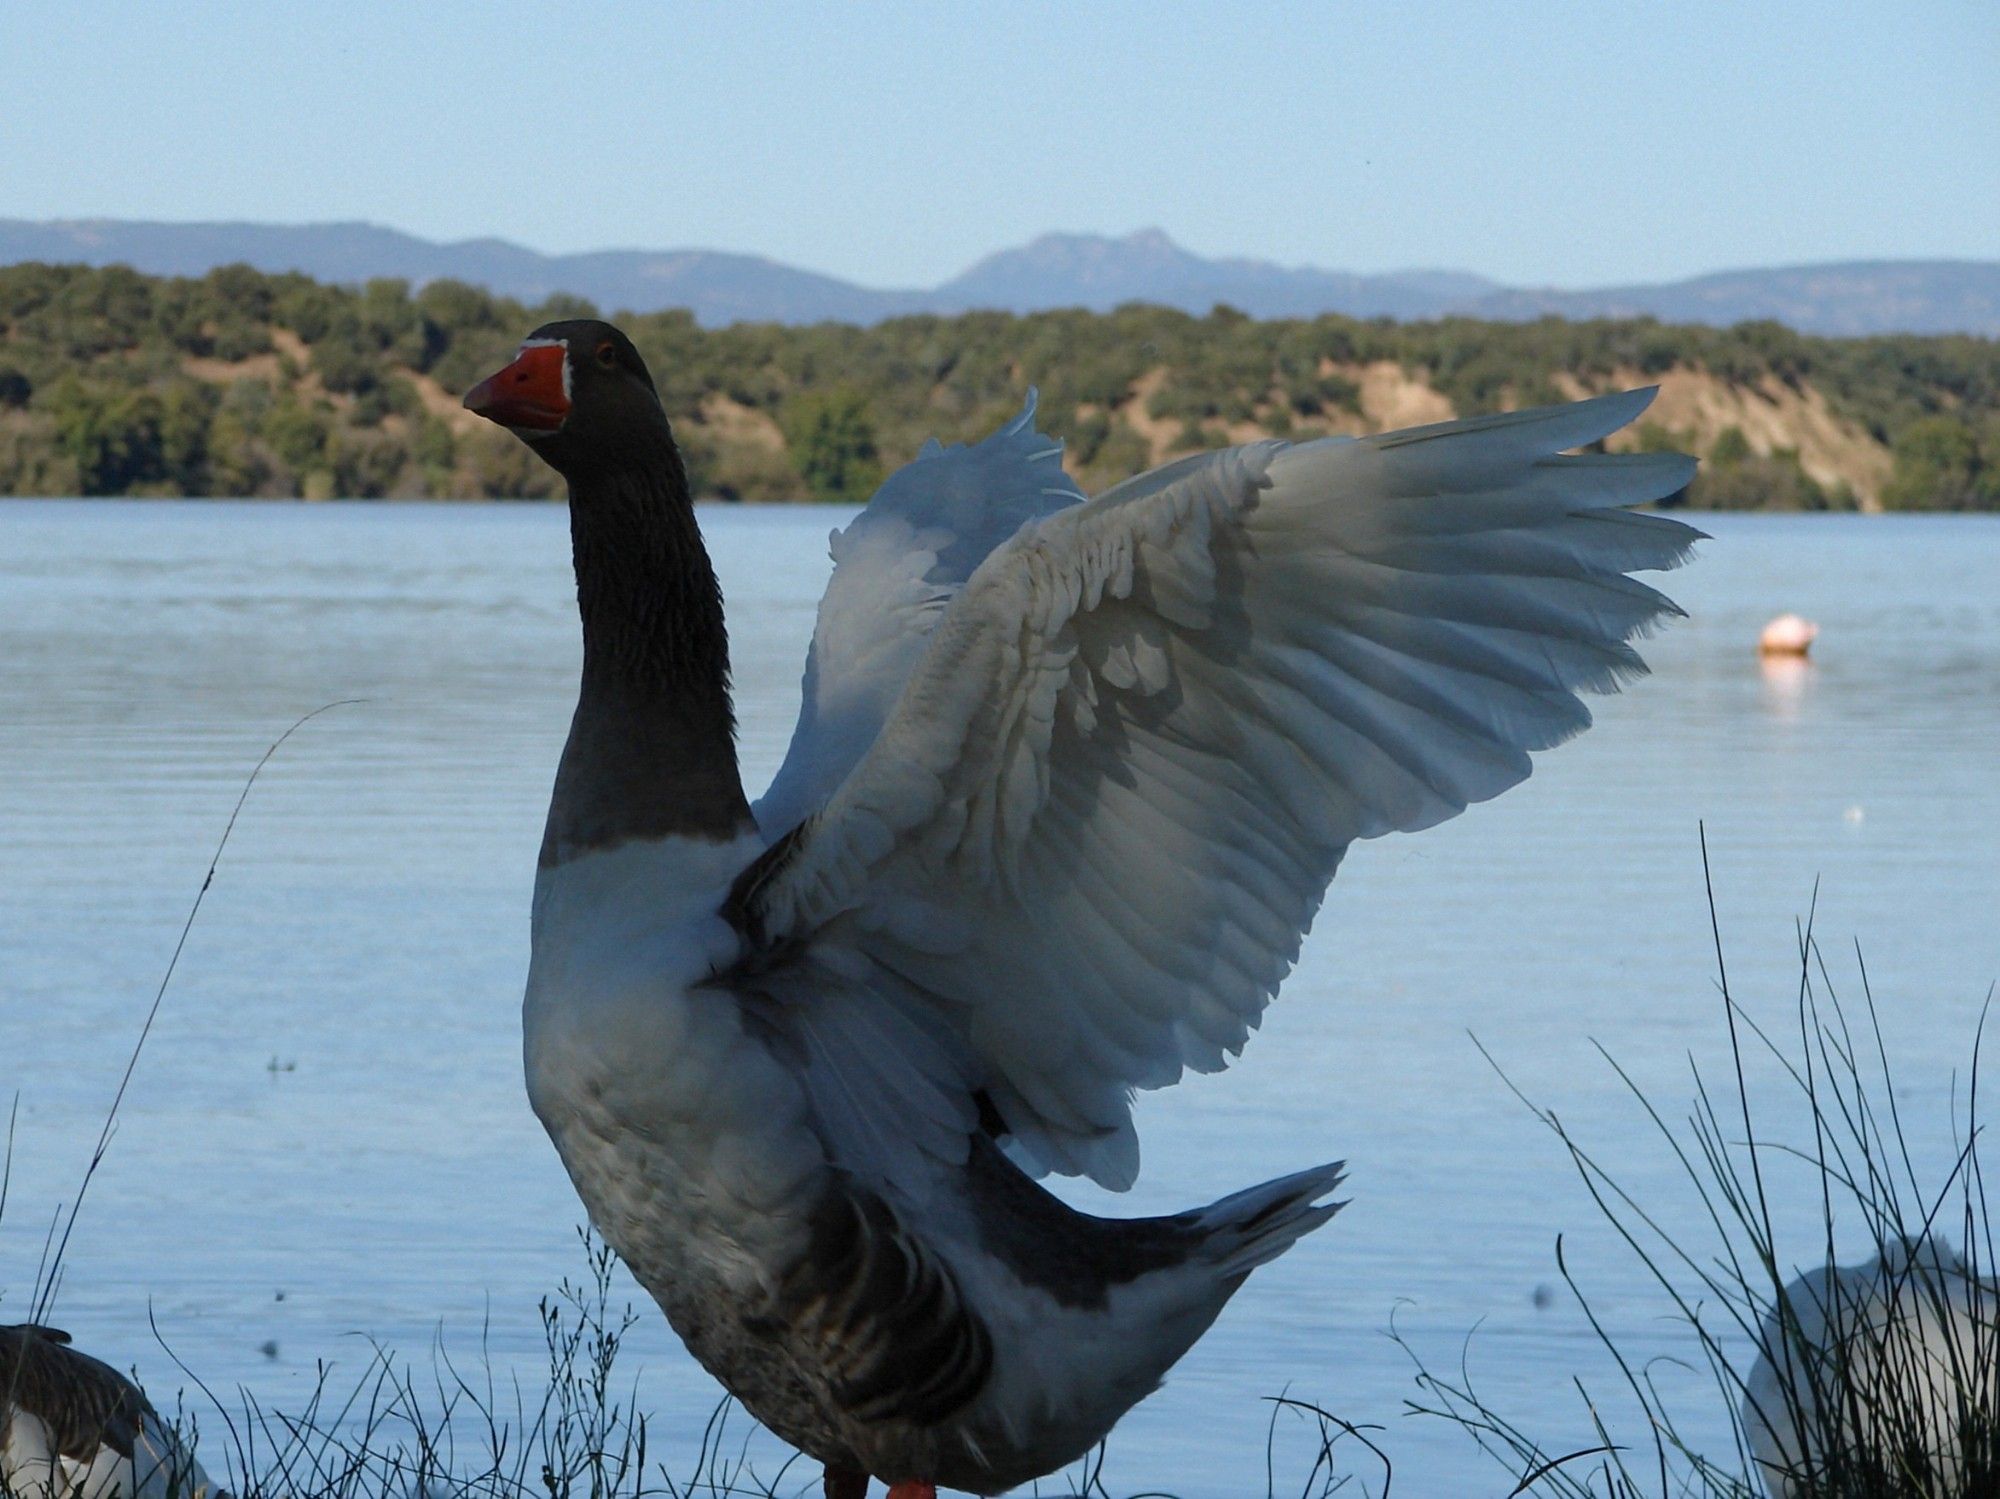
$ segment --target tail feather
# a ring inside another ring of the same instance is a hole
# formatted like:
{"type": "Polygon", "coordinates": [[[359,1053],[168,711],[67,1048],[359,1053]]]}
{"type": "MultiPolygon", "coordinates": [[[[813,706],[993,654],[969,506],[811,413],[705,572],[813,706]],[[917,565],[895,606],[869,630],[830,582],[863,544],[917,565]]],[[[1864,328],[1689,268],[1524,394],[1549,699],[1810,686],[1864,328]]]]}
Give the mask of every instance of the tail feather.
{"type": "Polygon", "coordinates": [[[1189,1215],[1207,1234],[1200,1254],[1227,1276],[1239,1277],[1279,1256],[1301,1237],[1322,1225],[1346,1205],[1346,1200],[1322,1202],[1345,1181],[1345,1162],[1341,1160],[1280,1178],[1235,1193],[1189,1215]]]}

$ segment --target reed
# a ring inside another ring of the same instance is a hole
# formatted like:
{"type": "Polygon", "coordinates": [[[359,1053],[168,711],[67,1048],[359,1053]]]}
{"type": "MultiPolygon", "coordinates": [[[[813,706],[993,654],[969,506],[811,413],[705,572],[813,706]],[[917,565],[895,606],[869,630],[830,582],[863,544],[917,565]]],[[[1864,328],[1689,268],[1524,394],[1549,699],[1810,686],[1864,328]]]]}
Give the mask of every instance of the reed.
{"type": "Polygon", "coordinates": [[[1600,1317],[1557,1237],[1556,1265],[1613,1370],[1608,1391],[1574,1380],[1584,1415],[1579,1437],[1555,1441],[1516,1422],[1474,1382],[1467,1359],[1453,1372],[1438,1372],[1401,1335],[1422,1392],[1408,1410],[1459,1426],[1507,1472],[1516,1495],[1747,1499],[1931,1499],[2000,1494],[2000,1340],[1993,1229],[1982,1167],[1979,1083],[1985,1010],[1974,1033],[1965,1089],[1950,1109],[1955,1158],[1927,1178],[1905,1118],[1866,963],[1855,950],[1860,1004],[1843,1002],[1808,915],[1797,926],[1798,979],[1784,1030],[1758,1023],[1732,993],[1710,877],[1708,901],[1730,1068],[1720,1083],[1693,1065],[1693,1105],[1674,1121],[1609,1052],[1599,1049],[1699,1206],[1683,1220],[1641,1197],[1552,1111],[1513,1091],[1555,1138],[1603,1219],[1642,1270],[1683,1344],[1664,1366],[1600,1317]],[[1669,1403],[1659,1372],[1693,1366],[1726,1415],[1733,1442],[1710,1452],[1684,1434],[1694,1423],[1669,1403]],[[1781,1161],[1802,1167],[1814,1205],[1810,1234],[1785,1236],[1775,1183],[1781,1161]],[[1776,1096],[1760,1097],[1750,1079],[1756,1062],[1775,1063],[1776,1096]],[[1841,1250],[1874,1249],[1869,1263],[1833,1274],[1841,1250]],[[1764,1126],[1787,1111],[1802,1122],[1802,1139],[1764,1126]]]}
{"type": "MultiPolygon", "coordinates": [[[[596,1236],[579,1229],[586,1271],[539,1304],[548,1368],[536,1391],[498,1373],[484,1335],[470,1360],[454,1355],[441,1335],[432,1342],[426,1367],[375,1345],[359,1374],[344,1376],[322,1362],[311,1395],[296,1409],[273,1409],[246,1389],[227,1396],[175,1358],[205,1417],[211,1440],[198,1443],[203,1423],[185,1399],[162,1418],[187,1451],[197,1451],[220,1489],[239,1499],[805,1499],[819,1494],[819,1467],[795,1454],[761,1474],[753,1451],[760,1428],[724,1397],[700,1429],[694,1454],[673,1464],[657,1459],[635,1384],[619,1374],[623,1339],[641,1315],[615,1295],[616,1259],[596,1236]]],[[[1382,1469],[1383,1487],[1352,1492],[1388,1492],[1389,1461],[1367,1432],[1302,1399],[1273,1396],[1263,1464],[1265,1499],[1331,1499],[1357,1483],[1344,1466],[1350,1442],[1366,1448],[1382,1469]]],[[[1032,1486],[1026,1493],[1057,1499],[1175,1499],[1165,1492],[1134,1493],[1110,1487],[1102,1446],[1072,1472],[1032,1486]]],[[[154,1499],[216,1499],[212,1494],[160,1494],[154,1499]]],[[[0,1476],[0,1499],[16,1497],[0,1476]]]]}

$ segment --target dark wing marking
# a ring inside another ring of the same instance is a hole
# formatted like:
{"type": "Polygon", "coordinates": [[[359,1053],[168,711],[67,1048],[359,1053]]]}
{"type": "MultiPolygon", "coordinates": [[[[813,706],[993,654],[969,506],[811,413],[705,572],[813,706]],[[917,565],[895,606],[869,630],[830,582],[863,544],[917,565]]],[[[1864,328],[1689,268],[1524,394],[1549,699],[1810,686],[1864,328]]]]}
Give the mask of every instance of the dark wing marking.
{"type": "Polygon", "coordinates": [[[65,1345],[71,1342],[67,1333],[33,1324],[0,1327],[0,1401],[35,1415],[47,1426],[59,1453],[66,1458],[87,1463],[106,1444],[128,1460],[133,1455],[141,1423],[148,1416],[158,1419],[139,1388],[109,1365],[65,1345]]]}
{"type": "Polygon", "coordinates": [[[769,956],[761,952],[769,941],[762,921],[761,900],[765,888],[786,869],[801,848],[814,822],[808,818],[777,839],[737,876],[721,907],[721,914],[743,937],[752,952],[745,962],[769,956]]]}
{"type": "Polygon", "coordinates": [[[965,1300],[952,1271],[904,1230],[889,1206],[878,1195],[849,1181],[829,1191],[812,1219],[809,1246],[780,1285],[780,1316],[825,1374],[833,1401],[861,1422],[904,1421],[921,1425],[936,1424],[977,1397],[991,1371],[993,1353],[990,1333],[965,1300]]]}
{"type": "Polygon", "coordinates": [[[974,1092],[974,1102],[978,1112],[978,1122],[981,1133],[989,1139],[997,1141],[1009,1138],[1011,1133],[989,1090],[982,1088],[974,1092]]]}

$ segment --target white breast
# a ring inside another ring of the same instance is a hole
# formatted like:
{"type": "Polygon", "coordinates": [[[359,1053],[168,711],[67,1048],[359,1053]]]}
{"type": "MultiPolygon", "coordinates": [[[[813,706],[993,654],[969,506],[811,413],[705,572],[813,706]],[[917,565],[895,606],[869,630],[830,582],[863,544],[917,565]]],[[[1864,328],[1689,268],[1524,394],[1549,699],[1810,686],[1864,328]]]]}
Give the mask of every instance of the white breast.
{"type": "Polygon", "coordinates": [[[529,1095],[597,1226],[656,1295],[665,1281],[692,1274],[760,1277],[790,1249],[824,1159],[795,1076],[752,1029],[735,994],[702,984],[739,955],[737,934],[716,914],[734,876],[762,849],[761,840],[750,836],[727,845],[683,838],[628,844],[542,871],[537,880],[531,965],[524,1007],[524,1055],[529,1095]]]}

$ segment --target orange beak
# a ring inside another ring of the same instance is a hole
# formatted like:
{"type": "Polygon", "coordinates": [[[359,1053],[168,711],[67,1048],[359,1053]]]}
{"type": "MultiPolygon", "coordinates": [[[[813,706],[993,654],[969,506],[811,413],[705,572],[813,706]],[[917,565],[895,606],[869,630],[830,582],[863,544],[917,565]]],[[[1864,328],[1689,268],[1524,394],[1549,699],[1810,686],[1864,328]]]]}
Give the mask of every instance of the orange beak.
{"type": "Polygon", "coordinates": [[[560,428],[570,409],[564,378],[567,349],[562,344],[550,343],[524,347],[514,362],[476,385],[465,395],[463,404],[470,411],[504,426],[534,432],[552,432],[560,428]]]}

